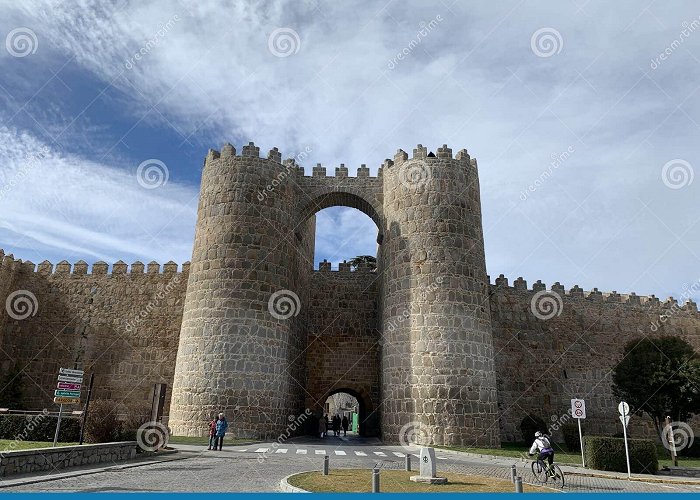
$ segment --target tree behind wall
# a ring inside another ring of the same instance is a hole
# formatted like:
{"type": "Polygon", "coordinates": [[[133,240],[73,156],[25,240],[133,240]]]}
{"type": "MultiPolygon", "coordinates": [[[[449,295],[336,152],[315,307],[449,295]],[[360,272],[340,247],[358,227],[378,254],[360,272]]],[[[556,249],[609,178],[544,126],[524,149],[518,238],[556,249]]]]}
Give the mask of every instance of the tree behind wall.
{"type": "Polygon", "coordinates": [[[658,338],[645,338],[628,343],[625,347],[623,358],[613,370],[613,392],[616,397],[627,402],[634,413],[647,413],[652,419],[659,436],[666,415],[677,421],[686,421],[693,413],[700,414],[700,358],[689,343],[677,337],[662,337],[658,338]]]}

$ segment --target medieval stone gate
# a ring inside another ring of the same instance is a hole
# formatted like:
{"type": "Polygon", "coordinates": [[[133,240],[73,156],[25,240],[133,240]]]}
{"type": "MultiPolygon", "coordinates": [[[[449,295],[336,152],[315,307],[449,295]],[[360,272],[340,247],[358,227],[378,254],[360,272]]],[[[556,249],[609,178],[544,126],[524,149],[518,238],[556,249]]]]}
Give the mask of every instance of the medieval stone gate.
{"type": "Polygon", "coordinates": [[[496,385],[477,167],[464,149],[454,157],[445,145],[434,156],[419,144],[411,158],[401,150],[372,177],[364,164],[353,178],[342,164],[331,177],[319,164],[308,178],[292,159],[283,162],[276,148],[260,159],[259,148],[249,143],[239,157],[231,144],[207,154],[202,180],[195,237],[174,378],[170,424],[175,434],[198,434],[213,411],[236,410],[236,434],[253,437],[274,437],[284,431],[293,415],[321,408],[327,396],[342,389],[360,397],[367,429],[379,430],[386,441],[399,441],[407,431],[419,442],[442,444],[498,445],[496,385]],[[322,209],[339,205],[360,209],[378,226],[378,267],[375,273],[367,269],[330,271],[326,265],[313,272],[315,213],[322,209]]]}

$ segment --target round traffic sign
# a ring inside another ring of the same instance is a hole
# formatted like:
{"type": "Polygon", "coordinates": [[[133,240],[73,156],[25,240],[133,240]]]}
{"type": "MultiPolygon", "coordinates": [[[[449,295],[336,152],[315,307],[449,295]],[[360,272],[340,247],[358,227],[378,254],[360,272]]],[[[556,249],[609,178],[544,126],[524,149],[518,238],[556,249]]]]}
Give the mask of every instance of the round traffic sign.
{"type": "Polygon", "coordinates": [[[577,400],[574,402],[574,406],[577,408],[581,408],[583,404],[581,400],[577,400]]]}
{"type": "Polygon", "coordinates": [[[623,401],[619,403],[618,408],[620,415],[624,416],[629,414],[629,405],[625,402],[623,401]]]}
{"type": "Polygon", "coordinates": [[[575,415],[579,417],[583,415],[583,411],[579,408],[578,407],[575,411],[575,415]]]}

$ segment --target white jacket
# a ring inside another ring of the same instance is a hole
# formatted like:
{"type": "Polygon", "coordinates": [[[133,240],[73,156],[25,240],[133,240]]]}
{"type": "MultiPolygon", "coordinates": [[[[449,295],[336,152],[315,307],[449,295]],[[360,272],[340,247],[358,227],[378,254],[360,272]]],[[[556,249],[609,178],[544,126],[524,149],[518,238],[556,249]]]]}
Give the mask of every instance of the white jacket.
{"type": "Polygon", "coordinates": [[[536,451],[540,452],[544,449],[552,449],[551,444],[548,436],[544,435],[535,439],[529,451],[529,454],[533,455],[536,451]]]}

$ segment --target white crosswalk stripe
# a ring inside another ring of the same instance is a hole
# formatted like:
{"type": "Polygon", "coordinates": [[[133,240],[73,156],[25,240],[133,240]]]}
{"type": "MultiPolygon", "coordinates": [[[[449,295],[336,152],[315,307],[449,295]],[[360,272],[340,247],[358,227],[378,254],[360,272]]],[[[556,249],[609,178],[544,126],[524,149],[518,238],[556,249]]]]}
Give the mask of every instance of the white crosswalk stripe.
{"type": "Polygon", "coordinates": [[[398,457],[402,457],[401,458],[405,457],[405,454],[398,452],[393,452],[394,455],[398,457]]]}
{"type": "Polygon", "coordinates": [[[446,460],[449,458],[445,457],[436,457],[437,459],[442,460],[446,460]]]}
{"type": "Polygon", "coordinates": [[[325,455],[327,451],[318,449],[316,451],[315,449],[315,454],[318,455],[325,455]]]}
{"type": "Polygon", "coordinates": [[[255,449],[255,453],[265,453],[269,451],[269,448],[260,448],[256,450],[255,449]]]}
{"type": "Polygon", "coordinates": [[[346,452],[341,450],[335,450],[335,454],[338,455],[346,455],[346,452]]]}
{"type": "Polygon", "coordinates": [[[355,454],[358,456],[366,456],[368,455],[364,452],[359,451],[355,451],[355,454]]]}
{"type": "Polygon", "coordinates": [[[386,455],[386,454],[380,451],[378,452],[375,451],[374,454],[380,456],[385,457],[386,455]]]}
{"type": "Polygon", "coordinates": [[[305,449],[297,449],[296,452],[296,454],[302,454],[306,455],[307,454],[307,450],[305,449]]]}
{"type": "Polygon", "coordinates": [[[245,452],[248,450],[246,449],[238,449],[236,451],[241,452],[245,452]]]}
{"type": "Polygon", "coordinates": [[[419,458],[420,458],[418,454],[412,454],[414,457],[419,458]]]}
{"type": "Polygon", "coordinates": [[[277,453],[286,454],[288,450],[289,449],[277,449],[275,453],[277,453]]]}

